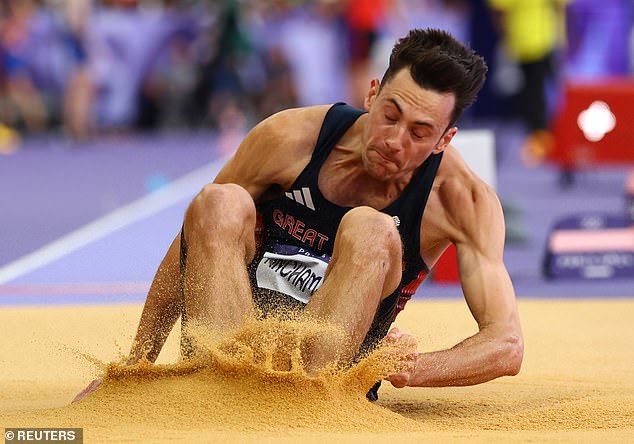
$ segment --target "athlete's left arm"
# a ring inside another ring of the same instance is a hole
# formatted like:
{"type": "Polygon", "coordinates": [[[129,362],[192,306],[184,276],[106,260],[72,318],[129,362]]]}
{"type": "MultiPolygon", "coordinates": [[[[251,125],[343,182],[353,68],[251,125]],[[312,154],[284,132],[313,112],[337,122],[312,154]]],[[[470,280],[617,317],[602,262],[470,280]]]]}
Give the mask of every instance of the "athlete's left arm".
{"type": "Polygon", "coordinates": [[[431,353],[417,353],[412,370],[387,378],[396,386],[459,386],[479,384],[501,376],[514,375],[519,372],[523,356],[523,339],[513,286],[503,261],[503,253],[505,230],[502,210],[497,195],[486,185],[477,179],[468,186],[459,186],[456,192],[450,192],[450,199],[445,201],[452,240],[457,250],[460,279],[465,298],[471,312],[477,323],[479,331],[450,349],[431,353]]]}

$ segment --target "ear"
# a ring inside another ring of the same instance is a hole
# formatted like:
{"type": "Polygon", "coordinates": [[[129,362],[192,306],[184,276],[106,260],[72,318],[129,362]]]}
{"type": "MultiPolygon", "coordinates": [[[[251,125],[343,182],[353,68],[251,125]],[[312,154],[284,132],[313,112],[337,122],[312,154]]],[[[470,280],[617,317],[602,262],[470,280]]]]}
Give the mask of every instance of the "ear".
{"type": "Polygon", "coordinates": [[[458,131],[458,127],[452,127],[445,132],[436,146],[432,152],[435,154],[439,153],[445,150],[452,140],[458,131]]]}
{"type": "Polygon", "coordinates": [[[378,96],[380,88],[380,81],[376,78],[372,80],[371,79],[369,91],[364,99],[364,109],[368,112],[376,97],[378,96]]]}

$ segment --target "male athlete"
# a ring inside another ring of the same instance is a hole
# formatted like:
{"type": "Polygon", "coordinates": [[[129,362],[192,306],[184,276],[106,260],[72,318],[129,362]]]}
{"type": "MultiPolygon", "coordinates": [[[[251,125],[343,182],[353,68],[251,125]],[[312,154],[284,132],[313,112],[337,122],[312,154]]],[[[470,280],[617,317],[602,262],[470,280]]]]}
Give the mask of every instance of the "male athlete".
{"type": "MultiPolygon", "coordinates": [[[[219,331],[236,328],[256,312],[269,314],[279,307],[294,307],[309,319],[324,320],[344,330],[346,338],[343,342],[324,337],[307,344],[301,352],[307,372],[314,372],[330,364],[346,365],[384,339],[402,345],[406,369],[387,378],[395,387],[475,385],[504,375],[517,375],[522,362],[523,342],[514,290],[503,261],[504,225],[502,210],[495,193],[469,169],[450,143],[457,131],[455,121],[474,100],[485,79],[485,61],[443,31],[415,29],[394,46],[388,68],[381,82],[372,79],[364,104],[365,111],[340,104],[285,110],[264,120],[253,129],[215,179],[195,197],[186,211],[182,231],[176,236],[158,270],[148,295],[130,355],[130,364],[145,356],[154,362],[179,315],[185,324],[194,323],[219,331]],[[418,354],[411,347],[413,337],[388,327],[450,243],[456,245],[461,284],[467,303],[480,331],[447,350],[418,354]]],[[[77,396],[77,401],[96,389],[98,380],[77,396]]],[[[195,354],[185,337],[183,351],[195,354]]],[[[368,396],[375,399],[377,386],[368,396]]]]}

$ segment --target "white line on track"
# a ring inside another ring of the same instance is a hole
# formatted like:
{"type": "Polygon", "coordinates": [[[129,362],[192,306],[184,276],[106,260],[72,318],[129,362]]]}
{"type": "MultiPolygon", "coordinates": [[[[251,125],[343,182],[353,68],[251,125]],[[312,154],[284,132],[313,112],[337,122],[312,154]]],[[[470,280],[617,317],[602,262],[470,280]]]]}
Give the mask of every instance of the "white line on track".
{"type": "Polygon", "coordinates": [[[153,215],[185,199],[189,199],[215,177],[227,159],[223,157],[200,168],[191,172],[160,189],[114,211],[50,243],[35,251],[0,268],[0,285],[7,283],[65,256],[120,229],[153,215]]]}

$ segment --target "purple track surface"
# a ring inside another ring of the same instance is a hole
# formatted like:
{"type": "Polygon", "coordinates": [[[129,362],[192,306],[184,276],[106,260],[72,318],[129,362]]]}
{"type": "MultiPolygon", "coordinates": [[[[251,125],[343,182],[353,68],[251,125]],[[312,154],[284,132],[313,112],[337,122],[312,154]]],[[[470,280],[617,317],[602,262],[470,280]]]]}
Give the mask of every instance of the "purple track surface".
{"type": "MultiPolygon", "coordinates": [[[[187,134],[183,133],[109,137],[87,142],[71,142],[55,136],[26,139],[17,153],[0,157],[0,275],[18,260],[67,234],[176,181],[188,173],[214,161],[219,165],[225,156],[214,147],[214,136],[209,133],[187,134]]],[[[508,242],[504,256],[519,297],[634,297],[634,277],[622,279],[549,282],[542,277],[541,268],[548,231],[556,220],[568,214],[592,211],[623,214],[623,190],[627,168],[604,168],[577,174],[574,186],[562,189],[558,184],[559,172],[551,167],[527,169],[518,160],[519,133],[507,129],[495,132],[498,154],[498,192],[505,207],[516,209],[524,242],[508,242]]],[[[144,300],[148,286],[165,250],[180,226],[187,203],[199,188],[214,177],[215,171],[210,170],[208,177],[201,177],[185,197],[135,220],[66,254],[4,280],[0,276],[0,305],[31,304],[140,302],[144,300]]],[[[426,281],[419,290],[416,297],[451,297],[461,295],[458,285],[441,285],[426,281]]]]}

